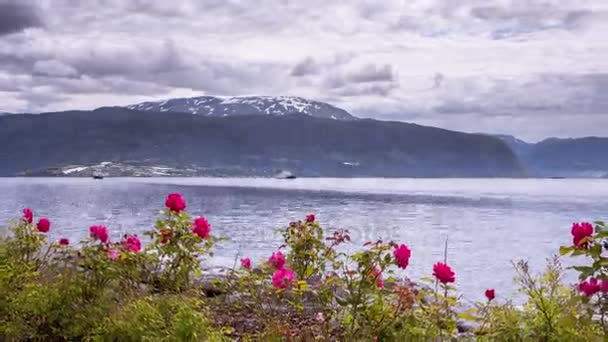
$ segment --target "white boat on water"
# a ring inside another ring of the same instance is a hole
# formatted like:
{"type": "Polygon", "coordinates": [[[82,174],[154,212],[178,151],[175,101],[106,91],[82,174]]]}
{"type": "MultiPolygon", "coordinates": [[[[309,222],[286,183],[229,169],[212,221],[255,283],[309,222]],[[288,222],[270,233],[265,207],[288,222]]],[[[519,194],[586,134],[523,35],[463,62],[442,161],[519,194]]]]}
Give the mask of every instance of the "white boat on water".
{"type": "Polygon", "coordinates": [[[290,172],[285,170],[284,170],[282,171],[276,175],[275,174],[275,178],[282,179],[294,179],[297,177],[290,172]]]}

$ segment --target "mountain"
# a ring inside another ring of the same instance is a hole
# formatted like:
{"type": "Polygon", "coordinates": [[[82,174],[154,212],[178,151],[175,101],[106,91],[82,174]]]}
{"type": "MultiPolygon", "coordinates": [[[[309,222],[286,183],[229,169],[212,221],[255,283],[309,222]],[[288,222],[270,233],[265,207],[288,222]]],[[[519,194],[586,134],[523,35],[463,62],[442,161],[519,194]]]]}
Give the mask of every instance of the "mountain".
{"type": "Polygon", "coordinates": [[[366,119],[352,120],[323,119],[303,114],[282,115],[250,115],[222,117],[176,113],[138,111],[117,107],[105,107],[92,111],[71,111],[33,115],[27,114],[0,116],[0,175],[29,174],[45,174],[46,169],[73,166],[70,170],[79,170],[88,165],[101,165],[105,163],[132,165],[138,169],[145,167],[163,169],[188,169],[189,175],[232,176],[271,176],[282,170],[288,170],[299,176],[334,176],[338,177],[361,176],[391,177],[397,176],[436,177],[521,176],[523,172],[519,162],[507,145],[497,138],[475,134],[469,134],[399,122],[389,122],[366,119]]]}
{"type": "Polygon", "coordinates": [[[206,116],[224,117],[238,115],[275,115],[280,116],[298,114],[303,114],[319,118],[342,120],[355,120],[356,118],[344,110],[326,103],[309,100],[300,97],[280,96],[249,96],[227,97],[203,96],[199,97],[171,99],[157,102],[145,102],[127,106],[126,108],[134,110],[157,112],[168,112],[187,113],[206,116]]]}
{"type": "Polygon", "coordinates": [[[529,174],[535,176],[589,177],[600,177],[608,172],[608,138],[594,137],[561,139],[557,138],[549,138],[537,143],[528,143],[512,136],[496,135],[511,148],[521,161],[529,174]]]}
{"type": "Polygon", "coordinates": [[[517,138],[511,135],[493,135],[506,143],[513,151],[517,156],[521,156],[526,155],[533,149],[534,144],[532,144],[517,138]]]}
{"type": "Polygon", "coordinates": [[[562,139],[554,138],[547,139],[535,144],[531,152],[525,156],[525,161],[530,169],[544,175],[557,176],[578,177],[599,177],[608,172],[608,138],[594,137],[587,137],[583,138],[562,139]]]}

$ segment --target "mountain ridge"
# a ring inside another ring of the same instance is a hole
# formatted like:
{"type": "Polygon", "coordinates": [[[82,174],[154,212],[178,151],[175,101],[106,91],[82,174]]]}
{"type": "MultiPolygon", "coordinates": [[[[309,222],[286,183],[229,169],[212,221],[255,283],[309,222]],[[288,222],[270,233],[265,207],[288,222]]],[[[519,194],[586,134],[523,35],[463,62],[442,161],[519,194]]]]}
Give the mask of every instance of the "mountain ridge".
{"type": "Polygon", "coordinates": [[[145,112],[116,107],[105,107],[92,111],[71,111],[30,115],[14,115],[0,117],[0,158],[5,162],[0,165],[0,175],[31,174],[47,168],[71,165],[91,165],[106,162],[118,163],[136,161],[138,166],[157,166],[193,169],[193,176],[271,176],[282,170],[288,170],[299,176],[358,177],[516,177],[524,175],[520,164],[506,144],[496,138],[398,122],[388,122],[369,119],[341,120],[318,118],[303,114],[279,116],[267,115],[249,115],[220,117],[164,112],[145,112]]]}
{"type": "Polygon", "coordinates": [[[506,143],[522,162],[531,175],[547,177],[555,176],[566,177],[601,177],[608,172],[608,138],[594,136],[575,138],[562,138],[550,137],[536,143],[529,143],[510,135],[493,135],[506,143]]]}

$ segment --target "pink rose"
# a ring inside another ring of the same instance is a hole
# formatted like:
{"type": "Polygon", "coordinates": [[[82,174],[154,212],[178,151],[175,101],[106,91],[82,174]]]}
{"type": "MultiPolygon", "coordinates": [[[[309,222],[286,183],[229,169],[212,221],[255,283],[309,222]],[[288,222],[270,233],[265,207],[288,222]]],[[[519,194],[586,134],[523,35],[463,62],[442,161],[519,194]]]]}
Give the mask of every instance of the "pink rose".
{"type": "Polygon", "coordinates": [[[31,209],[27,208],[23,209],[23,217],[22,217],[24,221],[30,224],[33,222],[33,213],[31,209]]]}
{"type": "Polygon", "coordinates": [[[580,291],[584,293],[586,297],[590,297],[592,296],[601,290],[601,287],[596,278],[591,278],[587,281],[581,282],[578,287],[580,291]]]}
{"type": "Polygon", "coordinates": [[[274,267],[275,269],[279,270],[283,268],[285,264],[285,259],[282,253],[283,252],[278,251],[278,252],[272,254],[268,261],[270,265],[274,267]]]}
{"type": "Polygon", "coordinates": [[[141,248],[141,243],[137,235],[132,235],[130,236],[126,236],[126,238],[123,243],[125,249],[129,251],[137,253],[140,252],[141,248]]]}
{"type": "Polygon", "coordinates": [[[120,255],[120,253],[115,249],[109,249],[107,253],[110,259],[115,261],[119,259],[120,255]]]}
{"type": "Polygon", "coordinates": [[[593,227],[591,223],[584,222],[580,223],[573,223],[571,230],[571,233],[573,237],[573,245],[580,248],[588,248],[588,242],[582,242],[583,239],[591,237],[593,234],[593,227]]]}
{"type": "Polygon", "coordinates": [[[173,194],[169,194],[166,200],[165,204],[167,208],[176,213],[178,213],[182,211],[186,208],[186,204],[181,194],[177,193],[171,193],[173,194]]]}
{"type": "Polygon", "coordinates": [[[50,229],[50,221],[46,218],[41,218],[37,224],[37,228],[40,232],[45,233],[47,233],[50,229]]]}
{"type": "Polygon", "coordinates": [[[291,284],[294,280],[294,273],[291,269],[287,268],[282,268],[276,270],[272,277],[272,283],[275,288],[284,289],[291,285],[291,284]]]}
{"type": "Polygon", "coordinates": [[[90,232],[90,236],[95,240],[99,240],[103,243],[107,242],[109,238],[108,232],[106,227],[102,226],[92,226],[89,228],[90,232]]]}
{"type": "Polygon", "coordinates": [[[397,265],[400,268],[405,269],[408,267],[409,263],[409,259],[411,255],[411,250],[404,244],[399,245],[401,246],[396,247],[393,254],[397,265]]]}
{"type": "Polygon", "coordinates": [[[306,216],[306,222],[311,223],[313,223],[315,220],[315,216],[314,214],[310,214],[306,216]]]}
{"type": "Polygon", "coordinates": [[[252,266],[251,267],[251,262],[250,258],[244,258],[240,260],[241,264],[242,267],[246,269],[250,270],[252,266]]]}
{"type": "Polygon", "coordinates": [[[192,230],[194,234],[198,235],[200,238],[205,239],[209,236],[211,228],[211,227],[207,220],[203,217],[198,217],[200,218],[195,219],[192,230]]]}
{"type": "Polygon", "coordinates": [[[443,263],[436,263],[433,268],[433,274],[440,282],[444,284],[451,283],[455,282],[455,274],[452,270],[447,264],[443,263]]]}

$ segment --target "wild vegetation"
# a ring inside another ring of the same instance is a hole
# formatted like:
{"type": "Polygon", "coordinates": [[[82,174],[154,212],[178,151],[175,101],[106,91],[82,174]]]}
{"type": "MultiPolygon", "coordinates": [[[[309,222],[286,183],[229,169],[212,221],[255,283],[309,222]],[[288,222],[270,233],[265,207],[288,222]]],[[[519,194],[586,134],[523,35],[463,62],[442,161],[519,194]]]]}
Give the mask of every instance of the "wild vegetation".
{"type": "Polygon", "coordinates": [[[573,286],[564,283],[560,257],[550,258],[546,270],[540,275],[533,274],[525,261],[515,262],[516,281],[525,302],[519,306],[502,297],[499,289],[485,290],[486,300],[466,310],[462,309],[456,286],[458,277],[445,260],[439,260],[429,272],[431,276],[415,282],[397,276],[395,270],[408,268],[413,251],[403,242],[369,241],[359,251],[348,255],[339,245],[351,243],[348,231],[326,232],[312,214],[280,230],[285,242],[267,260],[256,263],[248,258],[240,259],[240,265],[209,281],[209,276],[201,271],[201,263],[211,256],[218,238],[213,236],[209,222],[203,217],[193,218],[186,213],[186,201],[178,193],[167,196],[164,213],[148,233],[149,241],[145,247],[137,235],[126,235],[119,241],[111,241],[108,229],[102,226],[90,226],[88,239],[74,243],[65,238],[49,242],[47,234],[53,227],[48,218],[35,219],[33,211],[24,208],[22,217],[10,224],[10,233],[0,241],[0,340],[180,341],[267,340],[354,340],[399,341],[405,340],[570,341],[601,341],[607,337],[608,287],[607,226],[603,223],[575,223],[572,227],[572,244],[561,248],[559,254],[573,256],[585,264],[572,268],[580,274],[580,283],[573,286]]]}

